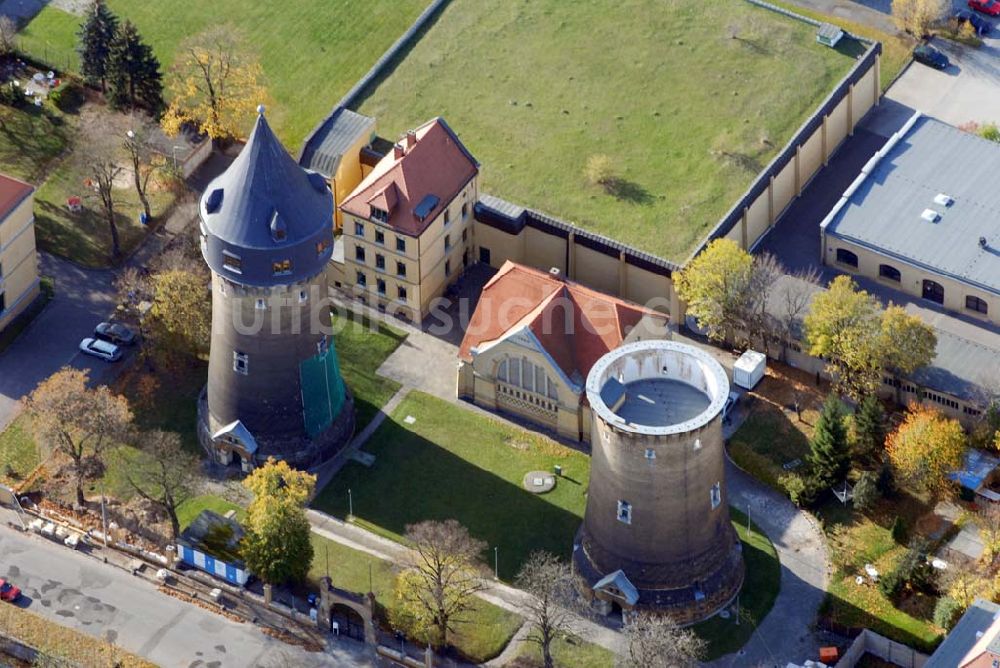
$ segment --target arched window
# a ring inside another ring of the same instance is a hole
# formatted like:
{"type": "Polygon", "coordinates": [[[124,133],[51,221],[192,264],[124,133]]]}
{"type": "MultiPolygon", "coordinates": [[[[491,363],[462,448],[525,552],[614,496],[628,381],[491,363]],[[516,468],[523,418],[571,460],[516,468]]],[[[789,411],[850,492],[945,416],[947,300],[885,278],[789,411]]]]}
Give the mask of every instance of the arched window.
{"type": "Polygon", "coordinates": [[[986,301],[978,297],[971,295],[966,295],[966,309],[980,313],[984,315],[988,313],[988,305],[986,301]]]}
{"type": "Polygon", "coordinates": [[[901,274],[899,270],[890,265],[884,264],[880,264],[879,269],[879,277],[896,282],[901,282],[901,274]]]}
{"type": "Polygon", "coordinates": [[[839,247],[836,252],[836,262],[858,268],[858,258],[856,254],[848,250],[839,247]]]}
{"type": "Polygon", "coordinates": [[[922,293],[923,298],[942,305],[944,301],[944,289],[942,285],[932,280],[924,279],[922,293]]]}

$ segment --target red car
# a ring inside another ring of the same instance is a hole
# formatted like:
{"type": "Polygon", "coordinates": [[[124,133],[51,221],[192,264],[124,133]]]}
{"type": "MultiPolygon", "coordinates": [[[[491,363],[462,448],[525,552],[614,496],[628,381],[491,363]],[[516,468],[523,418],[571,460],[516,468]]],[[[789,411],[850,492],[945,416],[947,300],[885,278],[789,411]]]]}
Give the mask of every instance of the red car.
{"type": "Polygon", "coordinates": [[[12,603],[16,602],[21,597],[21,590],[9,582],[1,578],[0,579],[0,600],[12,603]]]}
{"type": "Polygon", "coordinates": [[[968,0],[968,7],[972,9],[991,16],[996,16],[1000,15],[1000,3],[996,0],[968,0]]]}

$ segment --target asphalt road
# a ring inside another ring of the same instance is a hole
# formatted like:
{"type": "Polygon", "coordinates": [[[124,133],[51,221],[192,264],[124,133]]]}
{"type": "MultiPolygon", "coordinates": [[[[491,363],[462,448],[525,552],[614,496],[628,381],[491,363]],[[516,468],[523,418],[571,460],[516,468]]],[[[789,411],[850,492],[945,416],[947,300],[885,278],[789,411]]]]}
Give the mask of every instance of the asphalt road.
{"type": "Polygon", "coordinates": [[[93,332],[93,328],[113,312],[115,305],[112,272],[84,270],[64,260],[42,253],[40,257],[40,271],[42,275],[52,277],[55,283],[55,295],[44,310],[0,357],[0,432],[16,416],[19,401],[25,394],[30,393],[39,382],[66,364],[91,370],[92,379],[99,382],[109,377],[111,370],[105,362],[78,354],[79,341],[93,332]]]}
{"type": "Polygon", "coordinates": [[[22,534],[0,525],[0,575],[20,586],[25,596],[21,605],[60,624],[103,639],[107,639],[166,668],[213,668],[265,666],[335,666],[347,668],[373,665],[352,641],[339,641],[333,652],[311,653],[266,636],[253,626],[233,622],[224,617],[160,593],[151,583],[37,536],[22,534]]]}

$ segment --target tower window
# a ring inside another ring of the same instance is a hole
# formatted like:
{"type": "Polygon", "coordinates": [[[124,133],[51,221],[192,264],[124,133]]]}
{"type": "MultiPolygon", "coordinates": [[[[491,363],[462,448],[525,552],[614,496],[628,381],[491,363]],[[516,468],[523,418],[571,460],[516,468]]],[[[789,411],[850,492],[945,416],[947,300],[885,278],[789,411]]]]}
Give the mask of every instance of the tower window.
{"type": "Polygon", "coordinates": [[[328,350],[328,340],[325,335],[321,340],[317,342],[317,350],[319,355],[325,355],[328,350]]]}
{"type": "Polygon", "coordinates": [[[711,506],[713,510],[718,507],[721,503],[721,484],[718,482],[712,486],[710,493],[711,506]]]}
{"type": "Polygon", "coordinates": [[[626,524],[631,524],[631,517],[632,511],[631,504],[628,502],[623,500],[619,500],[617,506],[617,520],[626,524]]]}
{"type": "Polygon", "coordinates": [[[298,299],[300,304],[305,304],[308,300],[308,296],[306,291],[302,289],[299,293],[298,299]]]}
{"type": "Polygon", "coordinates": [[[266,310],[267,304],[266,300],[262,298],[258,298],[256,301],[255,308],[258,310],[266,310]]]}
{"type": "Polygon", "coordinates": [[[233,367],[234,371],[242,375],[248,375],[248,354],[234,351],[233,356],[233,367]]]}
{"type": "Polygon", "coordinates": [[[286,259],[284,260],[276,261],[272,263],[272,267],[273,275],[279,276],[282,275],[288,275],[292,273],[292,263],[290,259],[286,259]]]}
{"type": "Polygon", "coordinates": [[[233,272],[238,274],[242,273],[242,262],[240,257],[227,251],[223,251],[223,267],[233,272]]]}
{"type": "Polygon", "coordinates": [[[645,458],[648,460],[655,460],[656,458],[656,454],[655,450],[651,448],[647,448],[646,450],[645,448],[645,458]]]}

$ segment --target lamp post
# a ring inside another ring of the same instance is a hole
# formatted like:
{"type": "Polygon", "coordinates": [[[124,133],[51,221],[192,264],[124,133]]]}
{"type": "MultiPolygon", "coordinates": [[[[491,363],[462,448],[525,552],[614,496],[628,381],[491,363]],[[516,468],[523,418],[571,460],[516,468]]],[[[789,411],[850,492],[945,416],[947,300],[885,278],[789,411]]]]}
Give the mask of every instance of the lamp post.
{"type": "Polygon", "coordinates": [[[349,487],[348,491],[349,511],[347,518],[349,522],[353,520],[353,504],[352,491],[349,487]]]}
{"type": "Polygon", "coordinates": [[[498,560],[498,546],[494,546],[495,562],[495,579],[499,581],[498,560]]]}

